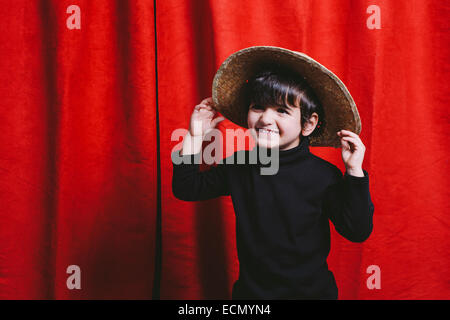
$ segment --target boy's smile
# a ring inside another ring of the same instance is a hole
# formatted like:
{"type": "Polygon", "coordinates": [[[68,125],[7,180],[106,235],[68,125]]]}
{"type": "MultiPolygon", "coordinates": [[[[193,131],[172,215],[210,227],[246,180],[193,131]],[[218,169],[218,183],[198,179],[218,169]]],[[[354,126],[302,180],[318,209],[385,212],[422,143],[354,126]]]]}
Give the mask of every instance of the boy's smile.
{"type": "Polygon", "coordinates": [[[269,148],[279,147],[279,150],[285,150],[293,148],[299,145],[301,130],[301,115],[300,108],[281,106],[260,106],[252,103],[250,106],[247,119],[248,123],[248,127],[257,144],[262,147],[269,148]]]}

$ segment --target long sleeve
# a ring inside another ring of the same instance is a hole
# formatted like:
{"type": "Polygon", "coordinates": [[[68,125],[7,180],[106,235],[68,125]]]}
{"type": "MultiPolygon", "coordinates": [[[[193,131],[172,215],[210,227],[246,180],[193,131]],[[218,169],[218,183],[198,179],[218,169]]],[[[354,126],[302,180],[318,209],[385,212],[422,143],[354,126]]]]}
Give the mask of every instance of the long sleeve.
{"type": "Polygon", "coordinates": [[[346,174],[342,178],[342,173],[336,168],[337,171],[335,180],[329,188],[325,200],[324,209],[329,218],[333,223],[337,232],[347,239],[353,242],[362,242],[366,240],[372,232],[373,226],[373,218],[374,206],[371,200],[369,188],[369,177],[367,171],[363,170],[365,177],[357,177],[346,174]]]}
{"type": "Polygon", "coordinates": [[[175,197],[181,200],[188,201],[193,201],[206,200],[222,196],[230,195],[226,172],[225,164],[220,164],[215,167],[208,168],[210,170],[199,172],[199,160],[200,154],[179,156],[180,151],[176,151],[172,153],[173,174],[172,181],[172,191],[175,197]],[[175,158],[182,159],[182,162],[178,164],[175,158]]]}

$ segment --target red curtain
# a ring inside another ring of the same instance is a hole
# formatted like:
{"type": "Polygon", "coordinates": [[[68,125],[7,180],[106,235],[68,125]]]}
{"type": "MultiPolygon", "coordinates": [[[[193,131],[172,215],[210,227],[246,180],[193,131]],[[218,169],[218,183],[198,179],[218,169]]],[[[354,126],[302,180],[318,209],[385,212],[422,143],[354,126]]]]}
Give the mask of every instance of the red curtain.
{"type": "MultiPolygon", "coordinates": [[[[211,93],[211,83],[216,70],[228,55],[240,49],[254,45],[274,45],[304,52],[317,60],[339,76],[350,90],[358,106],[362,122],[361,138],[367,148],[363,168],[369,172],[372,198],[375,206],[373,234],[365,243],[350,243],[333,231],[329,266],[336,276],[340,299],[448,299],[450,295],[450,258],[447,179],[448,162],[447,157],[449,50],[449,5],[444,1],[293,0],[279,1],[200,0],[196,1],[163,0],[105,1],[73,0],[0,1],[0,98],[0,266],[0,299],[11,299],[228,299],[239,268],[236,254],[234,213],[229,196],[193,204],[177,200],[171,192],[172,167],[170,153],[181,140],[171,141],[172,132],[180,128],[187,129],[192,108],[211,93]],[[69,265],[78,265],[81,271],[81,289],[67,289],[69,265]],[[80,7],[81,29],[68,29],[69,5],[80,7]],[[367,267],[379,266],[381,289],[369,289],[367,267]],[[367,21],[373,21],[372,5],[379,9],[380,29],[370,29],[367,21]]],[[[338,148],[311,148],[312,152],[344,169],[338,148]]],[[[218,128],[238,128],[229,121],[223,121],[218,128]]]]}

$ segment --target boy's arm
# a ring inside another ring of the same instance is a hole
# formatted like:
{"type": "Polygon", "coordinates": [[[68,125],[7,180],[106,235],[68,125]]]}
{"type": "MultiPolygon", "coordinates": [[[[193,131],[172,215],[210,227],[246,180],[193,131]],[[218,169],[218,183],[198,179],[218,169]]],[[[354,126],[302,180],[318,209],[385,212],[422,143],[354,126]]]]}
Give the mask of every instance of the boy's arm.
{"type": "Polygon", "coordinates": [[[327,191],[324,203],[324,208],[325,212],[333,223],[337,232],[352,242],[362,242],[366,240],[372,232],[373,226],[373,217],[374,207],[370,197],[369,184],[369,177],[367,171],[363,170],[364,177],[358,177],[350,175],[346,172],[343,178],[340,169],[335,168],[337,172],[334,181],[327,191]]]}
{"type": "Polygon", "coordinates": [[[183,149],[172,153],[173,172],[172,183],[172,191],[176,198],[186,201],[195,201],[211,199],[221,196],[229,195],[230,193],[224,164],[220,164],[215,167],[211,167],[208,171],[199,172],[202,138],[191,137],[188,132],[183,143],[183,149]]]}
{"type": "Polygon", "coordinates": [[[224,195],[230,195],[225,169],[225,165],[219,165],[216,167],[212,167],[207,171],[199,172],[199,166],[203,139],[207,133],[214,129],[225,117],[220,117],[214,118],[216,112],[212,107],[213,102],[211,97],[205,99],[199,104],[195,106],[191,116],[189,131],[184,138],[182,151],[174,151],[171,155],[173,166],[172,189],[174,196],[181,200],[190,201],[206,200],[224,195]]]}

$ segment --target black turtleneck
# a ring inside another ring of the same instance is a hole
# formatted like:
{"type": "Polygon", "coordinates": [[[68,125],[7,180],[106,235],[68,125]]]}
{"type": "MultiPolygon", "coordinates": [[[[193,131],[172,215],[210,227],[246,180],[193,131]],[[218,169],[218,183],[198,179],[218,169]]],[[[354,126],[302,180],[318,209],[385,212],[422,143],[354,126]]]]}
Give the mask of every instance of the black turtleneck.
{"type": "MultiPolygon", "coordinates": [[[[232,295],[233,299],[337,299],[337,289],[333,274],[329,271],[326,260],[330,249],[329,219],[333,222],[336,230],[347,239],[354,242],[361,242],[368,238],[372,230],[372,217],[374,209],[370,196],[368,173],[364,170],[364,177],[354,177],[342,172],[334,165],[310,153],[309,146],[309,139],[303,137],[299,145],[288,150],[279,151],[279,169],[275,175],[261,175],[261,167],[270,166],[265,162],[257,161],[253,164],[249,164],[250,154],[257,151],[257,147],[250,151],[239,151],[207,171],[199,172],[199,164],[194,163],[195,158],[199,160],[200,153],[196,155],[183,155],[183,164],[173,164],[173,174],[172,187],[174,195],[179,199],[187,201],[196,201],[231,195],[236,217],[237,250],[240,267],[239,279],[234,283],[232,295]],[[248,164],[230,164],[230,158],[236,160],[242,152],[248,164]]],[[[173,159],[179,156],[179,150],[171,154],[173,159]]]]}

